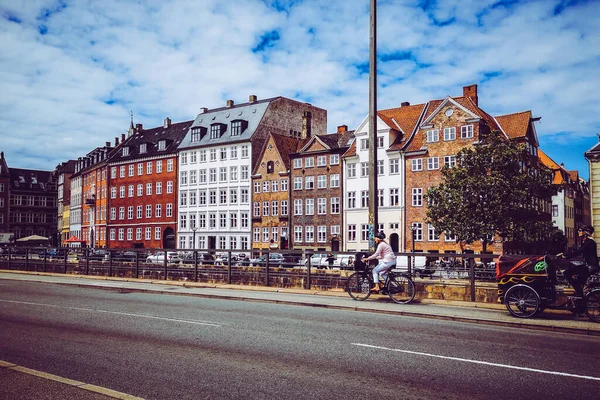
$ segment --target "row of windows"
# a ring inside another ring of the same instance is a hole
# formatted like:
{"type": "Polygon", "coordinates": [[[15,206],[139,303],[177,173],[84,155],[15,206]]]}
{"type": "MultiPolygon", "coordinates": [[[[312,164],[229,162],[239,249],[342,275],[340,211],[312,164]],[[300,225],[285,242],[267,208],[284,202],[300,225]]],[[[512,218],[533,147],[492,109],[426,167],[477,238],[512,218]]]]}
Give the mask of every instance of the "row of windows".
{"type": "Polygon", "coordinates": [[[201,229],[214,229],[218,228],[223,229],[249,228],[249,213],[233,211],[235,212],[230,212],[216,213],[212,212],[208,213],[184,213],[179,215],[179,229],[192,229],[196,228],[201,229]]]}
{"type": "MultiPolygon", "coordinates": [[[[327,177],[329,176],[329,188],[336,188],[340,187],[340,174],[329,174],[331,175],[318,175],[316,185],[317,183],[316,189],[327,189],[327,177]]],[[[294,177],[293,184],[293,190],[310,190],[315,189],[315,176],[307,176],[303,178],[301,177],[294,177]]]]}
{"type": "MultiPolygon", "coordinates": [[[[474,134],[474,127],[471,123],[471,125],[460,126],[460,138],[463,139],[473,138],[474,134]]],[[[439,129],[432,129],[426,131],[426,139],[428,143],[431,143],[440,141],[440,133],[439,129]]],[[[456,140],[456,127],[447,127],[443,129],[443,141],[449,141],[456,140]]]]}
{"type": "Polygon", "coordinates": [[[9,199],[9,204],[12,205],[25,206],[48,207],[56,207],[56,198],[52,197],[38,196],[29,196],[15,195],[11,195],[9,199]]]}
{"type": "Polygon", "coordinates": [[[239,167],[240,174],[238,176],[238,166],[234,166],[214,168],[196,170],[184,171],[180,171],[180,185],[189,185],[212,183],[216,183],[218,178],[218,182],[232,182],[245,181],[249,180],[249,167],[245,165],[239,167]]]}
{"type": "Polygon", "coordinates": [[[267,192],[279,192],[277,191],[288,192],[288,179],[283,179],[279,180],[275,180],[269,181],[270,180],[260,181],[254,181],[254,193],[260,193],[262,188],[262,192],[266,193],[267,192]]]}
{"type": "MultiPolygon", "coordinates": [[[[347,179],[357,178],[357,163],[347,163],[346,167],[347,179]]],[[[399,159],[389,159],[389,174],[399,174],[400,170],[399,165],[399,159]]],[[[369,177],[369,162],[362,162],[358,165],[360,168],[360,177],[369,177]]],[[[380,176],[385,174],[384,160],[377,160],[377,172],[380,176]]]]}
{"type": "MultiPolygon", "coordinates": [[[[347,209],[362,208],[367,208],[369,205],[369,190],[365,190],[360,192],[360,204],[358,207],[357,198],[357,191],[351,191],[347,193],[347,209]]],[[[384,201],[385,200],[384,193],[385,193],[384,189],[378,189],[378,195],[377,199],[378,203],[378,206],[383,207],[388,206],[392,207],[400,205],[400,201],[399,188],[388,188],[389,199],[389,203],[386,205],[384,201]]]]}
{"type": "Polygon", "coordinates": [[[180,201],[179,203],[181,207],[193,206],[197,206],[236,204],[249,204],[249,188],[239,188],[231,188],[227,189],[194,190],[184,191],[180,192],[180,201]]]}
{"type": "MultiPolygon", "coordinates": [[[[229,159],[238,159],[238,146],[231,146],[230,148],[222,147],[218,149],[214,148],[208,149],[203,149],[196,151],[182,152],[180,156],[180,161],[182,165],[187,165],[188,161],[192,164],[199,162],[203,163],[208,161],[212,162],[217,161],[217,156],[219,156],[219,160],[223,161],[229,159]]],[[[249,145],[241,145],[239,154],[241,158],[249,158],[249,145]]]]}
{"type": "MultiPolygon", "coordinates": [[[[110,241],[116,241],[114,240],[123,241],[130,241],[134,240],[134,228],[119,228],[118,230],[113,228],[114,229],[110,229],[109,234],[110,241]]],[[[135,240],[137,241],[144,240],[152,240],[152,233],[153,231],[151,227],[147,227],[143,228],[135,228],[135,240]]],[[[162,234],[162,227],[154,227],[154,240],[161,240],[162,234]]]]}
{"type": "MultiPolygon", "coordinates": [[[[296,169],[307,168],[311,168],[315,167],[315,157],[306,157],[304,158],[297,158],[293,159],[293,168],[296,169]]],[[[321,155],[316,157],[316,167],[327,167],[327,155],[321,155]]],[[[330,154],[329,157],[329,165],[339,165],[340,161],[339,154],[330,154]]]]}
{"type": "MultiPolygon", "coordinates": [[[[275,243],[279,243],[280,238],[279,233],[279,227],[263,227],[261,228],[256,226],[253,230],[253,242],[257,243],[261,241],[261,237],[263,243],[270,243],[271,241],[275,243]]],[[[288,227],[281,227],[281,237],[288,238],[288,227]]]]}
{"type": "MultiPolygon", "coordinates": [[[[137,163],[137,176],[142,176],[144,173],[144,168],[147,175],[152,175],[154,166],[155,166],[157,174],[163,172],[163,160],[157,160],[155,163],[151,161],[144,163],[137,163]]],[[[130,164],[128,165],[121,165],[119,168],[119,178],[126,178],[126,171],[129,178],[135,176],[136,168],[136,164],[130,164]]],[[[166,172],[173,172],[174,166],[173,159],[168,159],[166,172]]],[[[117,167],[111,167],[111,178],[116,180],[117,176],[117,167]]]]}
{"type": "MultiPolygon", "coordinates": [[[[136,206],[135,211],[133,206],[128,206],[126,211],[125,207],[119,207],[118,212],[118,220],[128,220],[148,218],[161,218],[163,213],[163,204],[158,204],[154,205],[145,205],[145,207],[141,205],[136,206]]],[[[164,206],[165,213],[165,217],[173,217],[173,203],[169,203],[164,206]]],[[[110,207],[110,220],[117,220],[117,207],[110,207]]]]}
{"type": "MultiPolygon", "coordinates": [[[[315,215],[315,198],[307,198],[303,199],[294,199],[294,209],[293,211],[295,216],[302,215],[315,215]]],[[[329,200],[329,214],[340,214],[340,197],[331,197],[329,200]]],[[[328,213],[327,200],[326,198],[317,198],[317,215],[324,215],[328,213]]],[[[263,202],[263,211],[268,212],[268,202],[263,202]],[[267,208],[265,210],[265,204],[267,208]]],[[[256,212],[256,205],[255,210],[256,212]]]]}
{"type": "MultiPolygon", "coordinates": [[[[119,198],[126,198],[126,190],[127,192],[127,197],[131,198],[134,197],[134,194],[140,197],[144,195],[144,191],[146,196],[159,195],[163,194],[163,182],[158,182],[154,185],[150,182],[145,184],[145,192],[144,189],[144,184],[137,184],[137,191],[135,185],[121,186],[119,188],[119,198]]],[[[173,193],[173,181],[166,181],[166,193],[169,194],[173,193]]],[[[111,199],[117,199],[117,187],[111,187],[111,199]]]]}
{"type": "MultiPolygon", "coordinates": [[[[327,240],[327,226],[321,225],[323,226],[317,226],[315,230],[315,226],[294,226],[294,244],[305,243],[315,243],[315,233],[316,231],[316,243],[325,243],[327,240]]],[[[340,235],[340,225],[332,225],[330,228],[330,235],[340,235]]]]}
{"type": "MultiPolygon", "coordinates": [[[[17,212],[19,213],[9,213],[9,222],[14,223],[43,223],[41,224],[50,223],[56,223],[56,219],[57,219],[56,215],[52,214],[38,213],[23,213],[17,212]]],[[[5,214],[0,214],[2,216],[5,214]]]]}
{"type": "MultiPolygon", "coordinates": [[[[429,157],[425,160],[427,160],[427,170],[436,170],[440,169],[440,157],[429,157]]],[[[411,160],[411,171],[415,172],[416,171],[423,171],[423,158],[416,158],[411,160]]],[[[443,158],[444,166],[449,167],[447,168],[452,168],[456,166],[456,155],[451,155],[449,156],[444,156],[443,158]]]]}
{"type": "MultiPolygon", "coordinates": [[[[229,241],[227,241],[228,236],[216,236],[216,248],[219,250],[233,249],[244,250],[249,250],[250,246],[248,237],[244,236],[229,236],[229,241]]],[[[207,249],[207,236],[201,235],[195,235],[196,239],[196,243],[193,242],[194,235],[185,236],[183,235],[179,237],[179,248],[186,249],[207,249]]]]}

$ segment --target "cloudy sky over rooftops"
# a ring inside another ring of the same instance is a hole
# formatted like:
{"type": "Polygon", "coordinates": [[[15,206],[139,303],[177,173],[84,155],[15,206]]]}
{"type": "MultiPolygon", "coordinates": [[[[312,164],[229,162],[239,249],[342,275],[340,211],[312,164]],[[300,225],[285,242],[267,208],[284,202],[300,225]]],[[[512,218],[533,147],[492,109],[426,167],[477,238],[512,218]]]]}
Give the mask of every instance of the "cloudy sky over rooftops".
{"type": "MultiPolygon", "coordinates": [[[[149,128],[161,125],[167,115],[175,122],[194,119],[201,107],[219,108],[229,99],[242,104],[253,93],[261,99],[280,95],[311,103],[328,111],[329,133],[341,124],[356,128],[368,111],[369,0],[260,0],[136,1],[0,0],[0,92],[0,147],[12,168],[53,169],[58,163],[81,156],[128,130],[131,109],[135,121],[149,128]]],[[[460,96],[464,85],[479,84],[479,103],[491,116],[529,110],[543,119],[536,126],[542,149],[558,163],[589,176],[583,153],[599,142],[600,117],[595,108],[600,102],[600,2],[579,0],[443,0],[378,0],[378,109],[398,107],[404,100],[416,104],[448,96],[460,96]]]]}

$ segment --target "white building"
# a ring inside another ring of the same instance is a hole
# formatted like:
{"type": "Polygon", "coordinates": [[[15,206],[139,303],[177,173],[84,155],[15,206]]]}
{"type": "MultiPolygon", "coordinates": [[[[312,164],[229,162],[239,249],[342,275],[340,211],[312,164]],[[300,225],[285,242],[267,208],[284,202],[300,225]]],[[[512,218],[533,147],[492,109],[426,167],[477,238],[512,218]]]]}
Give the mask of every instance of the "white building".
{"type": "MultiPolygon", "coordinates": [[[[377,116],[377,142],[378,216],[379,228],[373,231],[384,231],[390,244],[395,251],[404,251],[403,238],[405,189],[404,174],[404,156],[402,150],[408,139],[414,132],[424,109],[424,105],[411,106],[407,103],[402,103],[402,107],[378,111],[377,116]]],[[[355,131],[355,141],[343,158],[345,171],[344,178],[344,215],[345,227],[343,237],[345,251],[369,250],[369,174],[376,171],[369,171],[369,121],[367,116],[355,131]]]]}
{"type": "Polygon", "coordinates": [[[268,133],[276,133],[300,138],[310,136],[312,131],[317,135],[326,131],[326,111],[305,103],[279,97],[259,101],[255,96],[250,96],[248,103],[236,105],[229,99],[226,107],[210,110],[202,108],[178,149],[179,174],[178,187],[179,196],[178,215],[178,247],[190,249],[229,249],[250,250],[252,242],[251,232],[252,222],[251,202],[252,198],[251,174],[268,133]]]}

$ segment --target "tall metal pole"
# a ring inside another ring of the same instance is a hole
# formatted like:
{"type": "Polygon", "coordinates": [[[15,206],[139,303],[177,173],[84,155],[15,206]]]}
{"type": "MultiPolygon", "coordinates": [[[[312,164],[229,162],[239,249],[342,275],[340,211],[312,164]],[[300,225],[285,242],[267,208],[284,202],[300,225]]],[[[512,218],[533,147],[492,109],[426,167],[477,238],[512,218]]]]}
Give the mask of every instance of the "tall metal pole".
{"type": "Polygon", "coordinates": [[[371,251],[375,251],[374,235],[378,230],[378,193],[377,170],[377,87],[376,48],[376,0],[370,0],[370,55],[369,62],[370,66],[369,75],[369,164],[369,246],[371,251]]]}

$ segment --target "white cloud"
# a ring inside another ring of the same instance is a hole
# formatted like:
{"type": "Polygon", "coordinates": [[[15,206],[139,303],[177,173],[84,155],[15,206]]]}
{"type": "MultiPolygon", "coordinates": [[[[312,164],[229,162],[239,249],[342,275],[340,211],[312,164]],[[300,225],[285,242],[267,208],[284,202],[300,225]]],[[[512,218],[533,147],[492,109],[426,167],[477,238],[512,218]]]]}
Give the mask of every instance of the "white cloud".
{"type": "MultiPolygon", "coordinates": [[[[126,131],[131,109],[137,122],[156,127],[166,115],[180,121],[194,118],[200,107],[220,107],[228,98],[243,103],[251,93],[263,98],[281,95],[297,98],[328,110],[329,132],[342,123],[355,129],[368,111],[369,4],[368,0],[236,1],[77,1],[69,2],[32,0],[22,2],[0,0],[0,72],[3,78],[0,84],[0,147],[13,167],[50,169],[62,161],[83,155],[126,131]],[[267,37],[262,51],[252,51],[267,37]]],[[[560,146],[565,137],[578,137],[578,154],[568,167],[586,170],[582,153],[596,143],[600,119],[594,109],[600,100],[598,69],[600,62],[600,2],[562,2],[558,0],[522,1],[470,0],[454,1],[380,0],[378,6],[379,108],[395,107],[405,100],[414,104],[461,93],[463,84],[479,83],[480,104],[493,115],[530,109],[543,119],[537,130],[542,146],[560,146]]]]}

